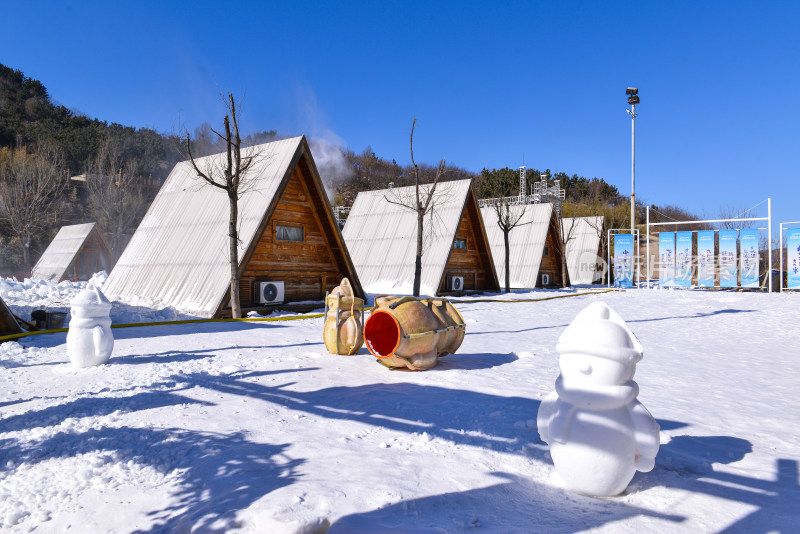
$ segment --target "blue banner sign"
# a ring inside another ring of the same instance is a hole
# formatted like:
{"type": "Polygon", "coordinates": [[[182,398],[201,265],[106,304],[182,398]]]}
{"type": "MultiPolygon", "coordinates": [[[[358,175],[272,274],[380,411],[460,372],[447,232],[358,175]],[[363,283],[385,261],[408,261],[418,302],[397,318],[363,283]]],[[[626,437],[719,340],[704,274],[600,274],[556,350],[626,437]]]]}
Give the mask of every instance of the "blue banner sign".
{"type": "Polygon", "coordinates": [[[719,230],[719,257],[720,279],[720,287],[737,287],[737,283],[738,279],[737,274],[737,230],[719,230]]]}
{"type": "Polygon", "coordinates": [[[715,287],[714,259],[715,255],[715,233],[712,229],[708,231],[698,231],[697,245],[698,267],[698,276],[697,283],[698,287],[715,287]]]}
{"type": "Polygon", "coordinates": [[[742,229],[740,232],[740,265],[741,287],[758,287],[759,281],[759,231],[756,229],[742,229]]]}
{"type": "Polygon", "coordinates": [[[675,273],[675,232],[659,232],[659,265],[660,269],[659,276],[661,286],[670,286],[674,285],[675,273]]]}
{"type": "Polygon", "coordinates": [[[614,258],[613,258],[615,286],[620,287],[632,287],[633,280],[634,266],[633,236],[630,234],[614,234],[614,258]]]}
{"type": "Polygon", "coordinates": [[[787,253],[787,266],[788,270],[787,285],[787,289],[800,289],[800,228],[788,228],[787,253]]]}
{"type": "Polygon", "coordinates": [[[676,232],[676,250],[675,285],[679,287],[691,287],[692,283],[692,231],[683,231],[681,232],[676,232]]]}

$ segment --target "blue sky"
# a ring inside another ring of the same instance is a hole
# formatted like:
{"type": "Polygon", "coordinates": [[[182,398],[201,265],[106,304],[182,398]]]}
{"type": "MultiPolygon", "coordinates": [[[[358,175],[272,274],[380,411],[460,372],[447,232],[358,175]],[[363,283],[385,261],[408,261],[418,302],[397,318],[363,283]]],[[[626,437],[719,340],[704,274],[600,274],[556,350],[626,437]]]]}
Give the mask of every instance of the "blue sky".
{"type": "Polygon", "coordinates": [[[721,206],[751,207],[771,195],[776,222],[800,219],[800,2],[373,2],[365,3],[251,2],[0,2],[4,32],[0,33],[0,62],[42,81],[57,102],[103,120],[168,132],[209,122],[217,125],[224,114],[219,91],[245,94],[243,124],[245,131],[276,129],[282,133],[323,137],[359,152],[369,145],[383,158],[409,163],[408,136],[414,116],[416,160],[434,163],[441,158],[470,170],[525,165],[603,178],[630,195],[630,118],[626,113],[625,86],[640,88],[641,103],[637,108],[636,197],[651,204],[676,204],[713,218],[721,206]]]}

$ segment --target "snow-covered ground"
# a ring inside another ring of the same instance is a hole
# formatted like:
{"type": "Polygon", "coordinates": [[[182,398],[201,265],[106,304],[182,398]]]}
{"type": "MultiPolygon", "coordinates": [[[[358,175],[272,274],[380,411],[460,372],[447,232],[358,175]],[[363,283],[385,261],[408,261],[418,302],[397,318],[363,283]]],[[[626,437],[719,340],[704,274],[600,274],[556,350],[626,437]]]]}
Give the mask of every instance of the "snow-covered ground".
{"type": "MultiPolygon", "coordinates": [[[[800,401],[796,387],[800,372],[800,295],[666,290],[633,290],[534,302],[464,302],[457,305],[468,323],[462,348],[428,372],[388,371],[364,350],[351,357],[329,355],[322,344],[322,318],[270,323],[207,323],[115,329],[116,345],[109,365],[75,370],[67,361],[64,333],[39,335],[0,344],[0,528],[12,532],[254,532],[263,533],[494,532],[793,532],[800,526],[800,401]],[[563,488],[534,423],[540,400],[552,391],[558,370],[555,341],[579,310],[599,298],[618,311],[644,344],[645,356],[636,369],[641,401],[661,424],[661,446],[653,472],[637,473],[624,495],[605,499],[582,497],[563,488]]],[[[82,285],[59,289],[29,281],[30,288],[7,279],[0,282],[0,295],[18,315],[74,294],[82,285]]],[[[116,323],[184,317],[172,310],[116,305],[112,314],[116,323]]],[[[502,298],[516,300],[563,294],[537,291],[502,298]]]]}

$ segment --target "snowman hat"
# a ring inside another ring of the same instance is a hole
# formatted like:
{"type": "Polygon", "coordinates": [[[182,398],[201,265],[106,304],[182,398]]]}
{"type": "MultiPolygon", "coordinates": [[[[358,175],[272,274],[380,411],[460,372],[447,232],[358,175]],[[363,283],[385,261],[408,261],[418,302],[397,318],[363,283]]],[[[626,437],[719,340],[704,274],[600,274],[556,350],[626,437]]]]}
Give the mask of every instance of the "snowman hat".
{"type": "Polygon", "coordinates": [[[94,284],[90,282],[85,289],[80,292],[76,297],[72,299],[70,303],[71,307],[78,307],[107,314],[112,307],[111,303],[105,295],[94,284]]]}
{"type": "Polygon", "coordinates": [[[602,357],[620,362],[627,365],[635,365],[643,356],[642,345],[626,324],[624,320],[604,302],[595,302],[583,309],[573,320],[560,337],[556,346],[556,351],[560,354],[583,354],[602,357]]]}

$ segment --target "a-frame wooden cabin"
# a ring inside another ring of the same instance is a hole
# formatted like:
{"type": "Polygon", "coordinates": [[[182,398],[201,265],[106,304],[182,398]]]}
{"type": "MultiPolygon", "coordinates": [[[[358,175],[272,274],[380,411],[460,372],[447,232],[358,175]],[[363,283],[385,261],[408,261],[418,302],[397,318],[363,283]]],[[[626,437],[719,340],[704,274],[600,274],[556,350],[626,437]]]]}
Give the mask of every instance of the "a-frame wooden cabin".
{"type": "MultiPolygon", "coordinates": [[[[434,194],[433,209],[424,222],[424,252],[422,258],[421,294],[438,295],[471,291],[499,291],[499,286],[486,233],[470,179],[439,183],[434,194]]],[[[360,192],[351,209],[342,232],[365,290],[370,293],[412,295],[416,252],[417,212],[400,205],[415,197],[415,186],[409,186],[382,190],[360,192]]]]}
{"type": "Polygon", "coordinates": [[[562,235],[566,241],[565,253],[567,258],[567,264],[570,283],[574,285],[584,285],[598,283],[602,277],[602,265],[603,261],[602,246],[602,237],[604,233],[604,216],[585,216],[583,217],[563,218],[561,226],[562,235]]]}
{"type": "Polygon", "coordinates": [[[31,276],[42,280],[61,281],[65,279],[76,281],[83,281],[88,280],[96,273],[100,271],[108,271],[112,264],[112,255],[105,239],[94,222],[61,227],[58,232],[34,267],[31,276]]]}
{"type": "MultiPolygon", "coordinates": [[[[249,153],[257,155],[248,172],[248,182],[239,201],[240,300],[243,311],[271,309],[278,305],[301,301],[319,301],[345,277],[349,278],[358,297],[365,296],[337,225],[305,136],[255,146],[249,153]]],[[[202,184],[188,161],[174,167],[102,289],[107,295],[124,301],[138,298],[157,299],[184,312],[203,317],[229,316],[230,264],[227,258],[229,209],[227,196],[222,190],[202,184]]],[[[218,164],[224,153],[196,160],[199,167],[218,164]]]]}
{"type": "MultiPolygon", "coordinates": [[[[510,207],[513,220],[522,212],[518,226],[509,232],[510,273],[510,288],[560,287],[562,282],[562,254],[558,229],[557,214],[550,203],[515,205],[510,207]]],[[[496,212],[494,206],[487,206],[480,209],[486,226],[495,266],[499,276],[501,285],[505,287],[505,248],[503,232],[498,226],[496,212]]]]}

